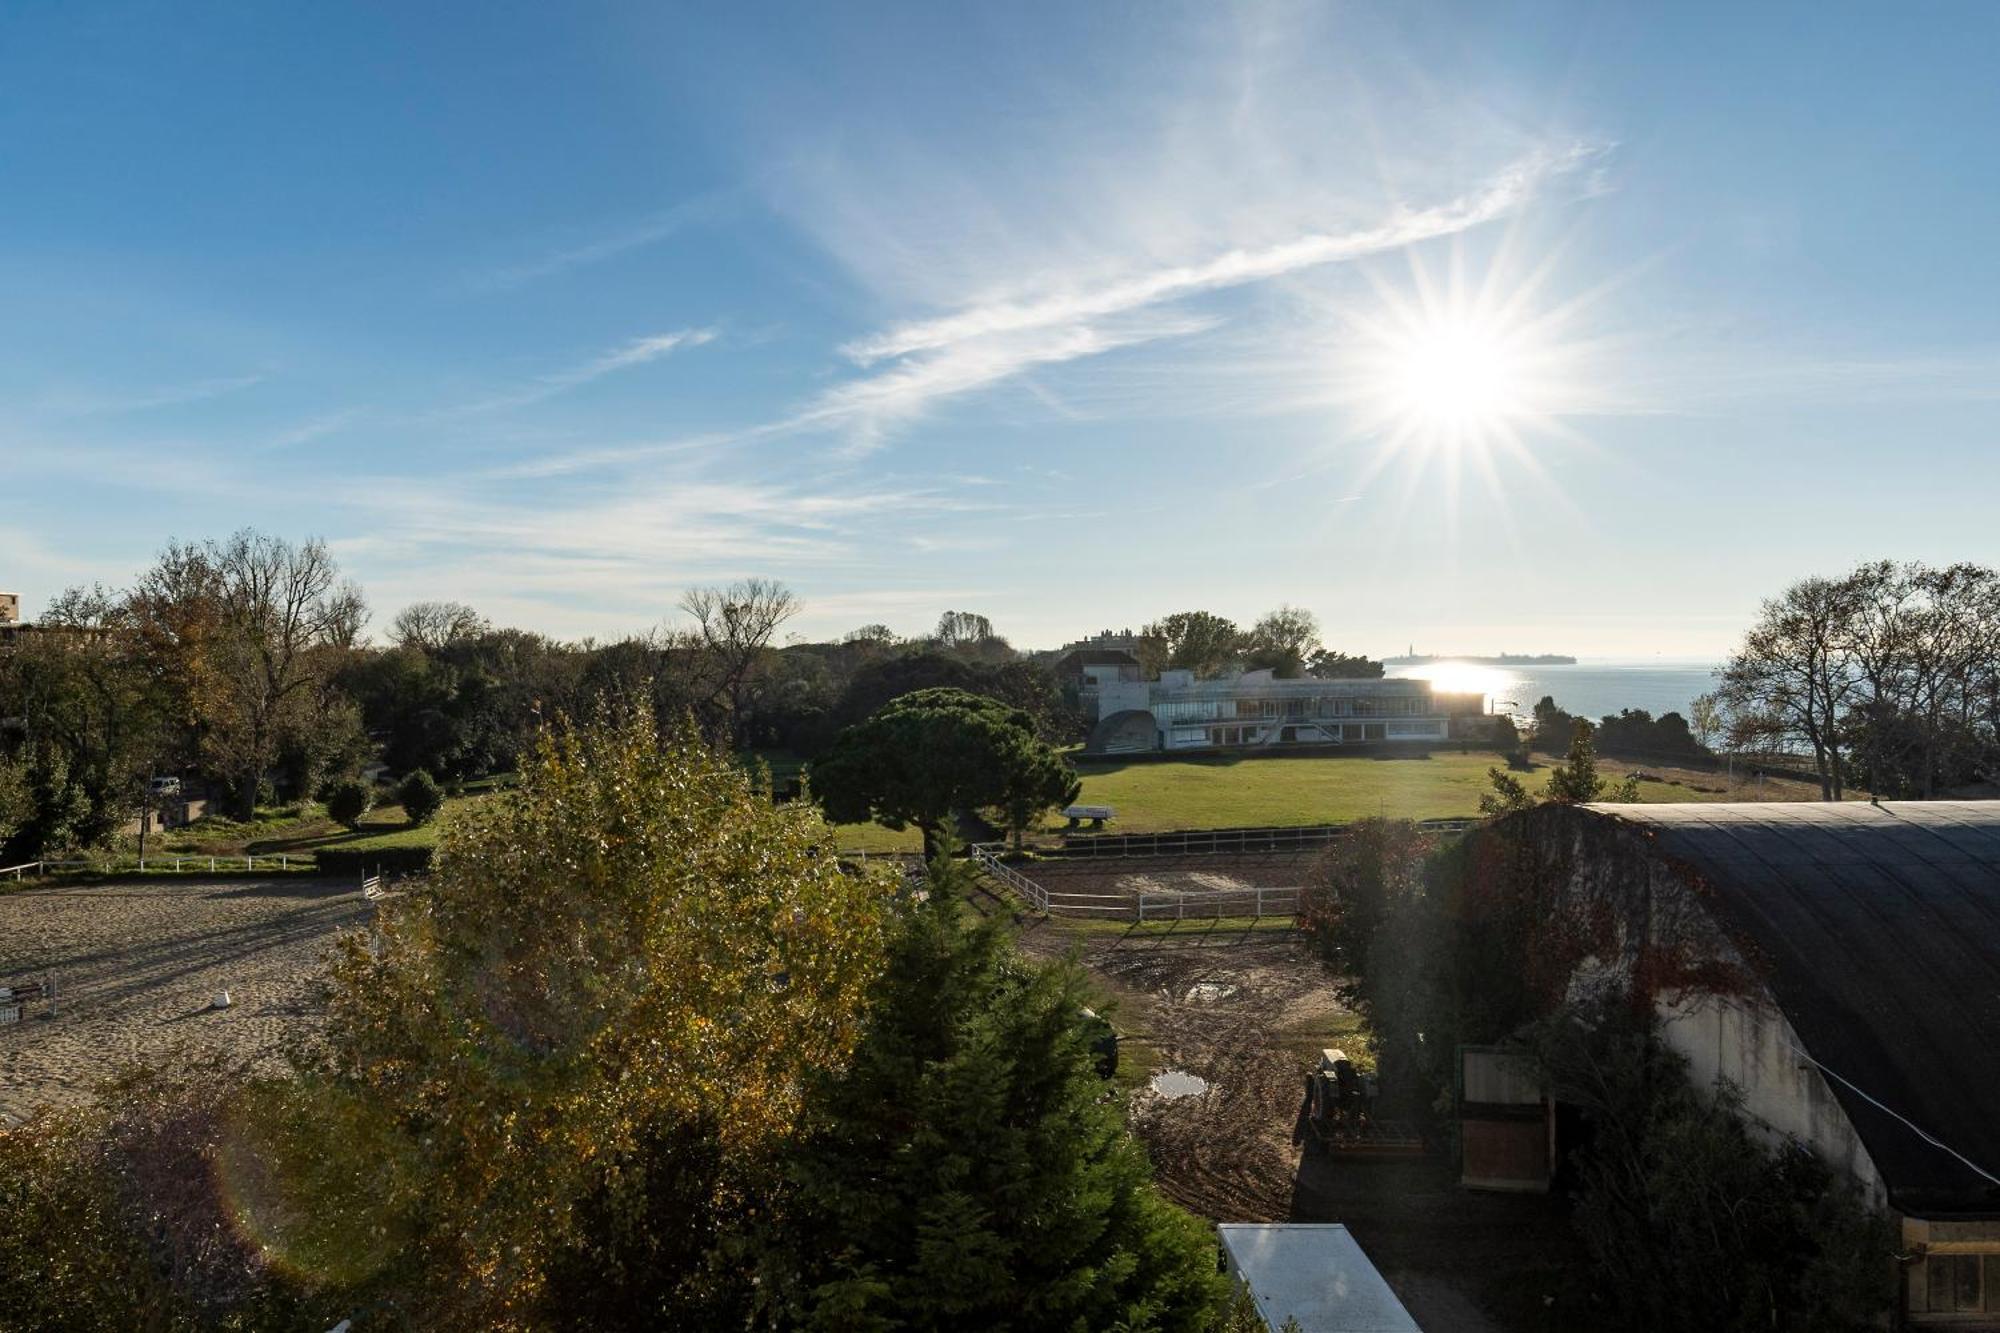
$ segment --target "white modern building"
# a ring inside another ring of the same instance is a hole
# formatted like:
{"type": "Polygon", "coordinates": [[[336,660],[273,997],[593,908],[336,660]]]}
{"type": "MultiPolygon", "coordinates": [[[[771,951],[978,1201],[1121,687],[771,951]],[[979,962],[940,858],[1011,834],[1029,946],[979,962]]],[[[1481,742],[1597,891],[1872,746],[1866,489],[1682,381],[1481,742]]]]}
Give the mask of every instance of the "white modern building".
{"type": "Polygon", "coordinates": [[[1085,667],[1079,695],[1094,726],[1085,750],[1102,754],[1339,745],[1440,743],[1453,737],[1453,719],[1480,716],[1484,707],[1481,695],[1440,693],[1422,679],[1276,679],[1268,669],[1200,681],[1189,670],[1164,670],[1156,681],[1139,680],[1130,669],[1085,667]]]}

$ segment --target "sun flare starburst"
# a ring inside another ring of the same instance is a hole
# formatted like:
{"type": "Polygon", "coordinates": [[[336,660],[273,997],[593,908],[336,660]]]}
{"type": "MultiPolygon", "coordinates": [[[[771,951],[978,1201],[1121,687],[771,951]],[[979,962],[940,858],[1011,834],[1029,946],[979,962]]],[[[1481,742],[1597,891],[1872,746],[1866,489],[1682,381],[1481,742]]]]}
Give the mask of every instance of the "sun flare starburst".
{"type": "Polygon", "coordinates": [[[1376,281],[1376,310],[1350,319],[1340,378],[1360,432],[1379,439],[1389,455],[1419,454],[1473,455],[1483,462],[1496,451],[1527,457],[1529,437],[1564,433],[1558,418],[1578,405],[1583,387],[1578,344],[1566,337],[1564,327],[1574,310],[1543,311],[1536,309],[1537,280],[1508,281],[1497,268],[1476,285],[1465,280],[1462,265],[1454,261],[1451,279],[1440,284],[1414,262],[1407,287],[1376,281]]]}
{"type": "Polygon", "coordinates": [[[1416,329],[1398,339],[1391,349],[1395,362],[1388,390],[1401,417],[1460,436],[1515,414],[1520,408],[1524,373],[1507,334],[1476,319],[1450,319],[1416,329]]]}

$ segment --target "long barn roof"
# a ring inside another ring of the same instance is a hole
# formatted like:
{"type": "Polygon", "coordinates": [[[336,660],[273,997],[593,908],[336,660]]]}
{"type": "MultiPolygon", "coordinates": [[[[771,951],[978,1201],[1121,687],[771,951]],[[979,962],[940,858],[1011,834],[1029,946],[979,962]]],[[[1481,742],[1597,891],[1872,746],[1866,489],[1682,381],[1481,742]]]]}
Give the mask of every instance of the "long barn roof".
{"type": "Polygon", "coordinates": [[[1752,946],[1748,951],[1811,1059],[1820,1065],[1900,1209],[1918,1216],[1950,1213],[2000,1215],[2000,1186],[1917,1132],[1918,1128],[1989,1174],[2000,1175],[2000,802],[1941,802],[1599,805],[1586,808],[1642,830],[1664,856],[1694,870],[1711,890],[1709,907],[1723,926],[1752,946]]]}

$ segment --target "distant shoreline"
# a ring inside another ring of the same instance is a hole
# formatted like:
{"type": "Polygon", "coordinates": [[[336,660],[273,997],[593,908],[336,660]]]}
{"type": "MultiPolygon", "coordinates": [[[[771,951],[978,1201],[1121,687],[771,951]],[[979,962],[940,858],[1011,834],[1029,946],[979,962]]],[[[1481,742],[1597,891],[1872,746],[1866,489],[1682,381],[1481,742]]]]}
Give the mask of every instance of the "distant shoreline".
{"type": "Polygon", "coordinates": [[[1461,662],[1469,664],[1491,666],[1564,666],[1577,664],[1578,660],[1575,656],[1555,654],[1539,654],[1529,655],[1505,654],[1485,656],[1477,655],[1445,655],[1423,654],[1390,656],[1380,660],[1386,665],[1425,665],[1443,662],[1461,662]]]}

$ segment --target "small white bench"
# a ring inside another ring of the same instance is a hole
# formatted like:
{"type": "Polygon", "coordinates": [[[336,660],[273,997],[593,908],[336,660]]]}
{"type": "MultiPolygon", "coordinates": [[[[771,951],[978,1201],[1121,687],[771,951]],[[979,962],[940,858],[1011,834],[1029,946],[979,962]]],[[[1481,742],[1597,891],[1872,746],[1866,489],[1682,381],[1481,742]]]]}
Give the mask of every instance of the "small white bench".
{"type": "Polygon", "coordinates": [[[1073,830],[1078,828],[1083,820],[1091,820],[1093,828],[1102,829],[1107,821],[1115,818],[1115,808],[1107,806],[1073,805],[1060,810],[1060,814],[1069,820],[1069,828],[1073,830]]]}

